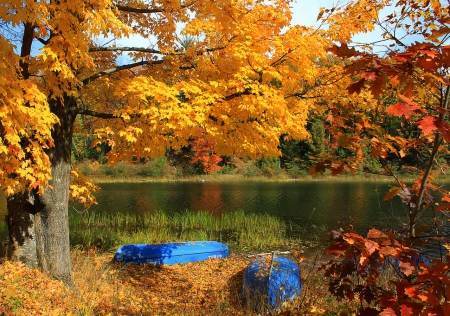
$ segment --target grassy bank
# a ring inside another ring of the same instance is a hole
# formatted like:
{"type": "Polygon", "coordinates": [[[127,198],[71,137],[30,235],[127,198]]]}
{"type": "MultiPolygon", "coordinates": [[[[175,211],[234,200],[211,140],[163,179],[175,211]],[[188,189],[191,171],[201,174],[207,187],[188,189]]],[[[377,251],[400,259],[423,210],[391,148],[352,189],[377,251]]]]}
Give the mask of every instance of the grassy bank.
{"type": "MultiPolygon", "coordinates": [[[[212,174],[197,174],[193,172],[180,172],[180,169],[169,165],[166,161],[164,165],[152,163],[152,161],[145,164],[132,164],[120,162],[113,166],[105,164],[103,165],[95,161],[84,161],[75,165],[75,167],[88,177],[100,183],[113,182],[131,182],[154,181],[195,181],[199,180],[214,181],[393,181],[394,179],[388,176],[361,172],[354,175],[347,173],[334,177],[328,171],[321,175],[310,175],[306,170],[296,173],[289,172],[289,170],[282,169],[277,165],[268,168],[258,167],[253,162],[243,163],[234,168],[225,167],[221,170],[212,174]]],[[[412,179],[413,175],[404,174],[401,179],[409,178],[412,179]]]]}
{"type": "Polygon", "coordinates": [[[214,240],[226,242],[232,250],[241,251],[264,251],[303,247],[302,241],[298,235],[294,238],[294,232],[299,230],[293,225],[287,225],[282,219],[265,214],[246,214],[242,211],[231,212],[217,216],[207,212],[194,212],[188,211],[171,215],[161,211],[143,215],[116,214],[80,213],[72,212],[69,219],[71,244],[83,248],[95,247],[97,250],[104,251],[115,249],[120,245],[132,243],[158,243],[176,241],[203,240],[214,240]]]}

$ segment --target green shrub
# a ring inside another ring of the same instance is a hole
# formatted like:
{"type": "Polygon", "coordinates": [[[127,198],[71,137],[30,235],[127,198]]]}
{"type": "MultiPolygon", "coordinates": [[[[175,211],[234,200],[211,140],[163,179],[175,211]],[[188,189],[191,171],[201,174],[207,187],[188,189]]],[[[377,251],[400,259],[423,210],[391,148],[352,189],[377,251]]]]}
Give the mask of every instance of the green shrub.
{"type": "Polygon", "coordinates": [[[169,165],[166,157],[158,157],[148,162],[143,165],[142,166],[138,172],[138,175],[150,177],[163,177],[168,175],[169,171],[169,165]]]}
{"type": "Polygon", "coordinates": [[[108,165],[110,164],[102,165],[100,168],[100,172],[105,175],[113,177],[121,177],[125,176],[126,172],[126,168],[125,164],[117,163],[119,164],[113,165],[108,165]]]}
{"type": "Polygon", "coordinates": [[[308,174],[307,170],[300,168],[301,167],[294,163],[288,163],[287,166],[287,172],[290,177],[293,178],[297,179],[298,178],[302,178],[308,176],[308,174]]]}

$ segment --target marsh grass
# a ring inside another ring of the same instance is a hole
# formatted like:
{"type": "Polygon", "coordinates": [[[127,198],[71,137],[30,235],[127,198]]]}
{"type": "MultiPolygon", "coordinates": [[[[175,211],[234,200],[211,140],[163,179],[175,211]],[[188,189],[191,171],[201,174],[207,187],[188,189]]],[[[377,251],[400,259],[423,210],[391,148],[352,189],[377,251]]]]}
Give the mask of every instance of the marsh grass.
{"type": "Polygon", "coordinates": [[[301,246],[301,239],[297,237],[290,237],[289,231],[296,228],[292,223],[287,224],[280,218],[265,214],[246,214],[242,211],[229,212],[218,216],[207,212],[196,212],[188,211],[172,214],[159,211],[149,214],[141,215],[119,214],[109,214],[89,212],[82,213],[70,212],[69,218],[71,245],[88,248],[93,247],[103,250],[110,250],[124,244],[135,243],[156,243],[195,240],[214,240],[225,242],[233,249],[238,251],[261,250],[275,250],[294,245],[301,246]]]}

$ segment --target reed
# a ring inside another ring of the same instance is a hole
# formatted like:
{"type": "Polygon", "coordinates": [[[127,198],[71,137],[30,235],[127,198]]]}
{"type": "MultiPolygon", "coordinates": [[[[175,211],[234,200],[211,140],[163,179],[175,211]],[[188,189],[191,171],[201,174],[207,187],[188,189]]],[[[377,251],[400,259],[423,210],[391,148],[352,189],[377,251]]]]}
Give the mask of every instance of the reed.
{"type": "Polygon", "coordinates": [[[230,212],[217,216],[207,212],[199,212],[185,211],[180,213],[170,214],[160,211],[143,215],[117,214],[102,214],[90,212],[82,213],[71,212],[69,215],[71,246],[80,246],[85,248],[94,247],[104,250],[111,250],[122,244],[135,243],[156,243],[193,240],[216,240],[225,242],[233,249],[239,251],[277,249],[282,249],[287,246],[292,247],[293,244],[301,245],[301,239],[297,237],[289,237],[288,230],[292,229],[292,224],[287,224],[280,218],[266,214],[246,214],[242,211],[230,212]]]}

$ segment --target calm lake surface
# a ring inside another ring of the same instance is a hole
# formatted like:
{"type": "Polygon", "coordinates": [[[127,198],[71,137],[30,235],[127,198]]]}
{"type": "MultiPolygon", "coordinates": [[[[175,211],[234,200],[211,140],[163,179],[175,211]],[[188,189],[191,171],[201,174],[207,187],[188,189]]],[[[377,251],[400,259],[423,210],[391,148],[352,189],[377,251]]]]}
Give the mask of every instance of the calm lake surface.
{"type": "Polygon", "coordinates": [[[398,199],[383,202],[383,198],[390,188],[390,184],[386,183],[360,182],[327,182],[323,181],[301,182],[257,182],[247,181],[225,182],[205,182],[172,182],[160,183],[154,182],[101,184],[102,189],[97,195],[98,205],[92,207],[90,211],[113,213],[143,214],[162,210],[168,212],[181,212],[186,210],[199,211],[206,211],[217,214],[239,210],[249,213],[266,213],[278,216],[299,225],[308,231],[314,232],[318,227],[335,228],[342,219],[353,219],[355,225],[362,233],[373,227],[399,226],[399,218],[405,218],[405,208],[398,199]]]}
{"type": "MultiPolygon", "coordinates": [[[[350,182],[322,181],[262,182],[246,181],[226,182],[206,181],[204,182],[166,182],[122,183],[102,184],[97,196],[98,205],[93,206],[89,211],[112,214],[116,213],[141,214],[150,213],[160,210],[171,213],[187,211],[206,211],[219,215],[225,212],[241,210],[247,213],[266,213],[277,216],[300,226],[300,238],[326,241],[328,230],[342,227],[342,222],[348,223],[352,222],[358,232],[365,235],[370,228],[398,228],[406,219],[406,208],[397,197],[389,201],[382,200],[393,184],[386,182],[350,182]]],[[[0,221],[4,221],[6,205],[4,196],[0,196],[0,221]]],[[[71,206],[69,212],[84,211],[78,206],[71,206]]],[[[429,252],[438,252],[432,245],[429,252]]]]}

